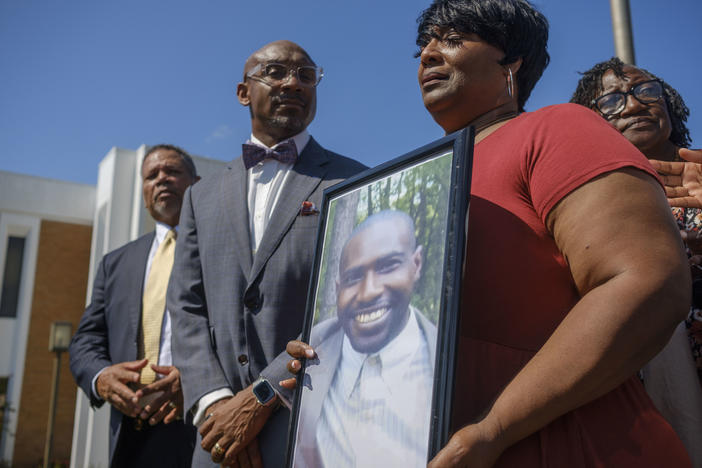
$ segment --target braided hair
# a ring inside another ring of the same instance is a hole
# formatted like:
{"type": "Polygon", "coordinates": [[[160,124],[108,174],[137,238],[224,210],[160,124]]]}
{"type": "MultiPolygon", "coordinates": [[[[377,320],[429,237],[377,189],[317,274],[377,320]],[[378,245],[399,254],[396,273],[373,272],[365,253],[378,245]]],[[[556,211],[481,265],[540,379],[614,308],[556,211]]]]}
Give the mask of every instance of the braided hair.
{"type": "MultiPolygon", "coordinates": [[[[582,77],[579,81],[570,102],[580,104],[594,110],[593,100],[597,98],[603,90],[602,77],[610,69],[619,79],[624,79],[626,75],[624,67],[629,66],[616,57],[612,57],[610,60],[598,63],[588,70],[581,73],[582,77]]],[[[670,117],[672,129],[669,139],[675,146],[686,148],[691,145],[691,138],[686,123],[689,114],[689,110],[680,94],[671,86],[663,80],[643,68],[635,67],[652,78],[660,81],[663,87],[666,106],[670,117]]]]}

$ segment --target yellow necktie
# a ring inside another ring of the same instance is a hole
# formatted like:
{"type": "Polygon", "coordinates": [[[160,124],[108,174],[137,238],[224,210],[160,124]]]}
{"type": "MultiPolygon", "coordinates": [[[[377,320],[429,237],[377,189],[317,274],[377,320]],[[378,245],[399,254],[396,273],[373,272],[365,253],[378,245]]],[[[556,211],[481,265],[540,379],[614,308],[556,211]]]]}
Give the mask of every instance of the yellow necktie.
{"type": "Polygon", "coordinates": [[[148,360],[147,366],[142,369],[140,380],[141,384],[148,384],[154,381],[156,376],[150,365],[158,363],[160,339],[163,317],[165,311],[166,293],[168,283],[174,259],[175,241],[176,234],[174,230],[169,230],[165,238],[160,244],[152,261],[151,267],[144,290],[142,308],[142,318],[141,322],[143,339],[142,356],[148,360]]]}

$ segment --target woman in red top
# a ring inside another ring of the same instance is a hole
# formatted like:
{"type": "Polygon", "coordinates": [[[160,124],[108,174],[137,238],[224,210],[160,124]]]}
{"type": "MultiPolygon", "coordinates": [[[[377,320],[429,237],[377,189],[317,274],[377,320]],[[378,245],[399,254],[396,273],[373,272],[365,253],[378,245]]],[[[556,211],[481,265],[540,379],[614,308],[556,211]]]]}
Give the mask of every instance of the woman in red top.
{"type": "Polygon", "coordinates": [[[616,466],[621,467],[690,466],[685,451],[676,435],[655,409],[634,373],[662,348],[677,323],[685,316],[689,298],[689,280],[686,261],[665,196],[648,162],[620,134],[590,110],[574,105],[553,106],[531,113],[519,113],[549,59],[546,50],[548,31],[546,19],[524,0],[436,0],[420,17],[417,43],[420,48],[418,77],[425,106],[447,134],[470,124],[477,128],[469,229],[454,417],[458,430],[430,466],[616,466]]]}
{"type": "MultiPolygon", "coordinates": [[[[652,404],[634,373],[662,348],[689,306],[690,282],[685,255],[661,185],[647,160],[594,112],[573,104],[548,107],[535,112],[523,113],[526,100],[548,62],[546,19],[525,0],[437,0],[420,16],[417,42],[419,62],[418,79],[425,107],[447,134],[472,124],[476,131],[465,281],[463,285],[461,323],[454,404],[455,434],[431,462],[429,467],[628,467],[691,466],[680,440],[652,404]]],[[[298,342],[289,344],[288,351],[300,358],[308,348],[298,342]]]]}

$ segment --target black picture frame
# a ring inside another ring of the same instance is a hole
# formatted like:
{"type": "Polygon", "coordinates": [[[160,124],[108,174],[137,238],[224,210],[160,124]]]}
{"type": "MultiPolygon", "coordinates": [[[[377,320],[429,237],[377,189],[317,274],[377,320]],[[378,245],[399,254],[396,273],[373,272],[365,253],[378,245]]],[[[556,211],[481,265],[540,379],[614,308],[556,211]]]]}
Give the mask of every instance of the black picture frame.
{"type": "MultiPolygon", "coordinates": [[[[431,325],[417,327],[424,332],[426,347],[433,358],[431,372],[431,412],[418,430],[428,431],[426,461],[430,460],[448,440],[451,423],[461,284],[464,268],[474,136],[473,127],[467,127],[362,173],[325,190],[321,208],[314,265],[309,286],[302,340],[315,345],[313,333],[320,329],[339,343],[346,340],[356,352],[363,345],[378,346],[358,331],[353,339],[354,330],[363,329],[369,323],[344,322],[331,312],[341,300],[337,294],[359,281],[353,274],[340,273],[342,253],[354,238],[353,254],[349,251],[345,258],[358,258],[357,249],[378,250],[373,245],[386,245],[360,233],[371,229],[363,227],[356,229],[359,224],[382,211],[402,211],[413,221],[416,248],[407,252],[422,252],[421,260],[409,264],[418,272],[411,287],[410,306],[405,305],[406,316],[415,316],[419,325],[435,322],[436,332],[435,348],[431,354],[431,325]],[[431,208],[433,225],[427,226],[427,212],[431,208]],[[421,228],[416,222],[423,215],[421,228]]],[[[339,366],[312,377],[313,368],[325,359],[330,363],[332,352],[322,355],[323,343],[319,342],[318,357],[311,362],[304,362],[298,377],[289,428],[286,464],[287,468],[324,467],[320,451],[310,444],[308,426],[316,428],[319,420],[312,426],[306,409],[313,406],[323,412],[332,410],[325,399],[339,366]],[[328,382],[327,386],[318,386],[315,382],[328,382]],[[307,420],[300,425],[302,414],[307,420]]],[[[401,308],[390,305],[368,314],[359,312],[355,319],[381,322],[401,308]]],[[[323,433],[348,449],[352,443],[335,437],[338,431],[323,433]]],[[[426,372],[417,380],[425,383],[416,391],[425,396],[429,377],[426,372]]],[[[378,232],[393,231],[377,221],[382,214],[374,222],[379,225],[378,232]]],[[[362,381],[364,374],[360,372],[357,383],[362,381]]],[[[403,385],[401,395],[408,393],[403,385]]],[[[342,466],[337,459],[333,466],[342,466]]],[[[394,219],[392,213],[386,219],[394,219]]]]}

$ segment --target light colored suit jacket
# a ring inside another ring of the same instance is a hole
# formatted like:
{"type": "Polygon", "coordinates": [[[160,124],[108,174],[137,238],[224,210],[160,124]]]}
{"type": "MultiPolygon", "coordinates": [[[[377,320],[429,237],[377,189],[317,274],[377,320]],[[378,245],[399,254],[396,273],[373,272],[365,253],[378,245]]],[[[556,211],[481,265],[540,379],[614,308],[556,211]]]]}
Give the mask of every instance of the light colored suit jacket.
{"type": "MultiPolygon", "coordinates": [[[[316,351],[318,358],[314,365],[306,367],[305,383],[310,385],[314,395],[306,391],[307,397],[301,405],[298,421],[296,450],[295,457],[295,467],[323,467],[316,443],[316,431],[324,402],[339,364],[341,356],[344,333],[340,323],[335,317],[320,323],[312,328],[310,339],[310,344],[316,351]]],[[[413,307],[411,309],[418,321],[420,332],[428,346],[430,362],[433,368],[436,355],[436,326],[427,319],[413,307]]]]}
{"type": "MultiPolygon", "coordinates": [[[[324,149],[312,137],[288,176],[256,254],[252,256],[249,227],[247,195],[247,172],[240,157],[233,161],[226,170],[212,178],[203,180],[188,189],[184,198],[174,264],[167,297],[167,304],[172,320],[173,359],[181,374],[186,408],[192,408],[202,396],[221,388],[229,388],[235,393],[251,384],[284,349],[288,341],[297,337],[302,329],[308,285],[314,257],[319,214],[301,216],[300,211],[303,201],[310,201],[320,209],[323,190],[363,170],[362,164],[324,149]]],[[[283,466],[289,412],[281,409],[268,423],[258,438],[266,468],[283,466]]],[[[192,466],[209,466],[211,462],[204,451],[196,450],[192,466]]]]}

